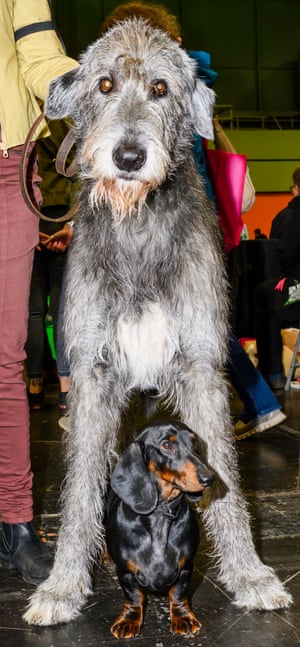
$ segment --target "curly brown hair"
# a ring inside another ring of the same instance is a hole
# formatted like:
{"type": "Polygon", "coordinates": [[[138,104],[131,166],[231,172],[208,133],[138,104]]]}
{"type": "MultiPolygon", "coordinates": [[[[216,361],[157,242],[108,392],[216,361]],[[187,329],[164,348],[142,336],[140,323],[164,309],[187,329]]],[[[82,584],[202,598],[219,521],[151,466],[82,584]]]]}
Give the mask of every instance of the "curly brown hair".
{"type": "Polygon", "coordinates": [[[166,31],[173,40],[179,40],[181,37],[181,26],[177,17],[169,12],[163,5],[157,4],[149,4],[142,2],[130,2],[117,6],[106,18],[101,27],[101,35],[109,29],[116,23],[131,17],[143,18],[147,21],[154,27],[166,31]]]}

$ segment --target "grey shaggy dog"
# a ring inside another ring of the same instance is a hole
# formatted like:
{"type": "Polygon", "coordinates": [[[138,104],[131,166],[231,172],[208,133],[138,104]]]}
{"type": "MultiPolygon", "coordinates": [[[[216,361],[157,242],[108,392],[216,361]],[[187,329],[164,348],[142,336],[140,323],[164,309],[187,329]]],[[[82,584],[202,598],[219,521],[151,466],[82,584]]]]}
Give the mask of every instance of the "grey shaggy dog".
{"type": "Polygon", "coordinates": [[[116,457],[116,444],[121,415],[133,390],[157,389],[161,397],[200,438],[205,460],[219,477],[203,519],[214,544],[221,582],[233,593],[236,605],[250,609],[271,609],[289,606],[292,599],[272,569],[263,564],[256,553],[251,535],[248,512],[239,488],[236,451],[233,445],[228,389],[223,370],[227,356],[228,318],[227,287],[217,218],[206,197],[202,181],[194,164],[191,144],[194,131],[212,139],[212,114],[215,94],[196,78],[195,65],[184,50],[165,33],[151,27],[143,20],[132,19],[117,24],[82,55],[80,67],[51,82],[45,113],[51,118],[72,117],[78,144],[78,158],[82,183],[74,240],[69,253],[66,328],[72,367],[72,391],[70,397],[71,431],[68,438],[67,471],[62,500],[62,517],[53,569],[49,577],[34,593],[24,617],[29,624],[46,625],[69,621],[76,616],[92,590],[92,566],[105,544],[103,520],[107,482],[116,457]]]}

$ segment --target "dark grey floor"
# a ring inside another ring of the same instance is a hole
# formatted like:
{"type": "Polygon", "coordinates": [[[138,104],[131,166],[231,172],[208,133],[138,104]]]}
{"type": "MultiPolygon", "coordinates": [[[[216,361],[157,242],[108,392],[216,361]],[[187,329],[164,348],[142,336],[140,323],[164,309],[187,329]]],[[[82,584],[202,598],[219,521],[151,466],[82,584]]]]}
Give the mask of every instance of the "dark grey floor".
{"type": "MultiPolygon", "coordinates": [[[[208,545],[203,538],[196,564],[192,584],[192,607],[203,626],[199,633],[189,638],[170,636],[169,631],[167,598],[150,598],[141,637],[135,639],[135,644],[147,647],[176,647],[180,645],[203,647],[294,647],[300,644],[300,465],[299,459],[300,437],[300,390],[281,396],[288,419],[282,426],[238,443],[238,448],[243,488],[251,509],[253,520],[253,531],[257,548],[266,563],[273,566],[294,597],[294,606],[289,610],[278,612],[248,612],[235,608],[228,594],[217,581],[208,545]]],[[[97,570],[95,582],[95,591],[80,617],[68,625],[51,628],[31,628],[22,621],[22,614],[32,587],[26,584],[13,572],[0,567],[0,645],[7,647],[66,647],[77,645],[84,647],[122,645],[129,645],[132,641],[117,641],[110,633],[109,628],[122,606],[122,595],[111,564],[97,570]]],[[[45,540],[54,546],[59,521],[58,512],[58,498],[63,469],[61,434],[57,424],[58,416],[56,386],[49,386],[44,410],[32,414],[32,459],[35,476],[34,488],[37,523],[45,540]]],[[[240,403],[233,398],[233,414],[237,414],[240,403]]]]}

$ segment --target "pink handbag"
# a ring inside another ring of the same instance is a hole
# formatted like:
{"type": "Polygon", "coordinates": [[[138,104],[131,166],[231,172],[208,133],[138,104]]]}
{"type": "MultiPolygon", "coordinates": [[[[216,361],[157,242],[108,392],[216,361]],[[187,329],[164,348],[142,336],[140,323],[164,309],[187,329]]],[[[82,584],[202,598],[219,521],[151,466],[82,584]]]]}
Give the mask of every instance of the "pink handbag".
{"type": "Polygon", "coordinates": [[[240,238],[244,223],[241,216],[244,186],[247,166],[247,159],[245,155],[225,151],[216,149],[210,149],[204,145],[208,174],[213,188],[217,212],[222,230],[224,241],[224,251],[228,252],[239,244],[240,238]]]}

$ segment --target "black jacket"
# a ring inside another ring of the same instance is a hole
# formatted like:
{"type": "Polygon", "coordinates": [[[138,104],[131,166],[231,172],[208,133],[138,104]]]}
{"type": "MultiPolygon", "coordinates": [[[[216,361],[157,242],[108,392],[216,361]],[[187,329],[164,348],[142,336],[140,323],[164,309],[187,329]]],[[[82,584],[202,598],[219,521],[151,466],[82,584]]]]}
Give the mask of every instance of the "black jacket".
{"type": "Polygon", "coordinates": [[[300,280],[300,196],[296,196],[289,202],[287,207],[279,213],[273,221],[270,236],[270,238],[278,238],[278,257],[280,273],[280,277],[291,276],[300,280]]]}

